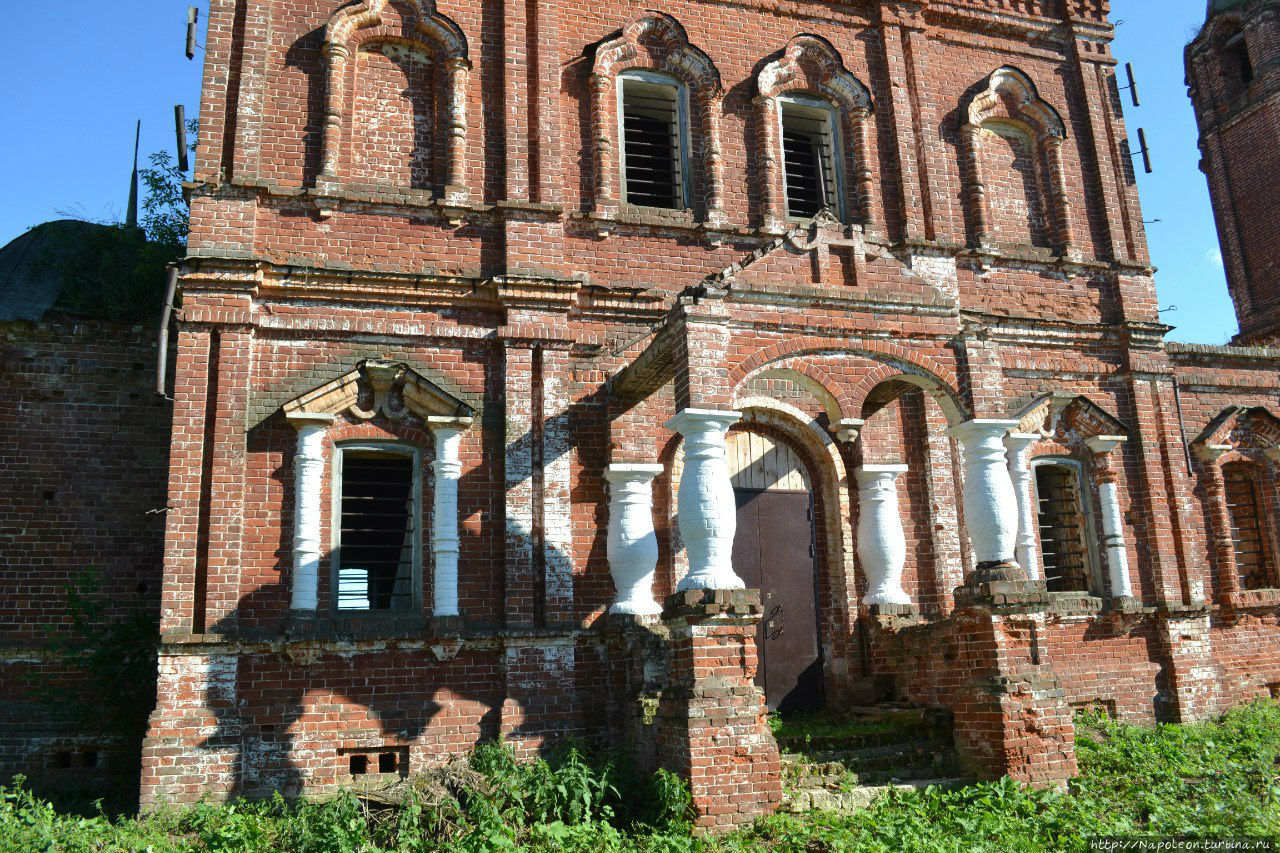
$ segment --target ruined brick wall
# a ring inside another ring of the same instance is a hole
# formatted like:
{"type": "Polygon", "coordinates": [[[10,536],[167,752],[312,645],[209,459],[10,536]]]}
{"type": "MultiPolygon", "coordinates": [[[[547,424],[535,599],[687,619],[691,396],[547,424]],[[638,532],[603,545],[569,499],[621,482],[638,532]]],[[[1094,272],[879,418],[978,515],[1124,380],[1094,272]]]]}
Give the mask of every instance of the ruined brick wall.
{"type": "Polygon", "coordinates": [[[68,590],[86,570],[93,569],[106,618],[117,618],[133,608],[155,609],[159,600],[171,405],[155,396],[156,336],[152,328],[50,317],[37,324],[14,322],[0,325],[0,578],[5,579],[0,594],[0,776],[22,771],[37,783],[74,784],[98,773],[106,759],[86,768],[84,754],[107,747],[101,732],[68,729],[57,708],[39,704],[38,686],[76,688],[77,675],[64,669],[47,649],[48,631],[65,635],[72,619],[66,608],[68,590]],[[58,753],[69,753],[70,767],[61,767],[58,753]]]}

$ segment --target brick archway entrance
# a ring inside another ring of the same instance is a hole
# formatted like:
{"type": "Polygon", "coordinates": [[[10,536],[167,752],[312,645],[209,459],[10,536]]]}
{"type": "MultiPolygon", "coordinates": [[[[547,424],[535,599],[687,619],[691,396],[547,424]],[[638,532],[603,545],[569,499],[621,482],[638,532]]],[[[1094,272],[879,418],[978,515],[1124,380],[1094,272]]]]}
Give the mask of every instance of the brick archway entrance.
{"type": "Polygon", "coordinates": [[[730,434],[727,447],[737,509],[737,528],[733,551],[733,566],[746,585],[760,590],[765,613],[757,628],[758,669],[756,683],[764,690],[768,707],[786,714],[817,710],[823,706],[823,666],[818,617],[815,506],[811,477],[799,454],[784,442],[748,429],[730,434]]]}

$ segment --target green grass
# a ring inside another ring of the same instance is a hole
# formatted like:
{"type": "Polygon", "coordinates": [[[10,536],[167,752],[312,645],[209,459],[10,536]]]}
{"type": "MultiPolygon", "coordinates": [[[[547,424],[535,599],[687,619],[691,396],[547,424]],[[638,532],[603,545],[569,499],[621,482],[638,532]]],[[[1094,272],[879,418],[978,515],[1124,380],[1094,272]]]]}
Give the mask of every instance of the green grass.
{"type": "Polygon", "coordinates": [[[1148,728],[1119,725],[1095,716],[1078,721],[1077,748],[1082,774],[1066,792],[1033,791],[1006,780],[957,790],[892,793],[865,811],[845,818],[827,814],[769,817],[734,835],[709,842],[691,838],[686,820],[687,791],[668,773],[637,779],[607,761],[590,762],[577,750],[567,750],[547,761],[517,765],[500,745],[482,746],[467,767],[422,781],[399,808],[370,808],[348,794],[322,804],[289,805],[281,800],[223,806],[202,805],[136,820],[67,816],[21,787],[0,789],[0,852],[41,850],[262,851],[422,851],[426,850],[637,851],[732,853],[739,851],[1001,851],[1084,851],[1092,835],[1209,836],[1280,836],[1280,705],[1259,702],[1209,724],[1148,728]]]}

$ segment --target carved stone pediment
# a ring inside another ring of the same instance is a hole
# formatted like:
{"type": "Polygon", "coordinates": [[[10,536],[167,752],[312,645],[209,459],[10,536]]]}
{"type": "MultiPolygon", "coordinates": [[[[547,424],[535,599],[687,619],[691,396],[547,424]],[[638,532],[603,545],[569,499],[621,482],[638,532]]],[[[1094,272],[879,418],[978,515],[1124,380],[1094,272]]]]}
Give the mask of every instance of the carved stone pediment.
{"type": "Polygon", "coordinates": [[[380,416],[396,420],[414,415],[427,422],[453,418],[468,425],[476,414],[475,409],[404,363],[369,359],[360,362],[355,369],[286,403],[282,408],[287,416],[348,414],[365,420],[380,416]]]}
{"type": "Polygon", "coordinates": [[[1082,395],[1055,392],[1043,395],[1020,407],[1012,416],[1020,422],[1016,432],[1038,434],[1046,438],[1054,438],[1065,445],[1085,444],[1088,440],[1106,436],[1126,436],[1131,433],[1129,427],[1097,404],[1082,395]]]}
{"type": "Polygon", "coordinates": [[[1230,406],[1213,419],[1191,443],[1192,450],[1200,459],[1214,459],[1229,451],[1252,451],[1275,457],[1280,457],[1280,418],[1263,407],[1230,406]]]}

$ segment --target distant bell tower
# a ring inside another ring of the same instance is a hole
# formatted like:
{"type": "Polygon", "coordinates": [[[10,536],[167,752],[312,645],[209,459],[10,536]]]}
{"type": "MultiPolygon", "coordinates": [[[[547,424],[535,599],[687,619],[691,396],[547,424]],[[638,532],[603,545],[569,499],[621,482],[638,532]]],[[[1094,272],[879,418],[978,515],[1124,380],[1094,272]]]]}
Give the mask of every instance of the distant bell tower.
{"type": "Polygon", "coordinates": [[[1209,0],[1206,25],[1186,49],[1187,83],[1198,120],[1203,171],[1207,175],[1230,289],[1241,330],[1234,343],[1258,345],[1280,345],[1280,0],[1209,0]]]}

